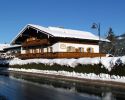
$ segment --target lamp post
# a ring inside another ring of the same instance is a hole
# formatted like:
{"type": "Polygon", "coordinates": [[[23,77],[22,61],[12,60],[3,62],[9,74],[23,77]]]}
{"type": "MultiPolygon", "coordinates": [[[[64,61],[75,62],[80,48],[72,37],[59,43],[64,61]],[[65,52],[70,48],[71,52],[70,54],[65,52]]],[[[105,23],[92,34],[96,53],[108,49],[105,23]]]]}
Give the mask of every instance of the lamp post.
{"type": "Polygon", "coordinates": [[[100,61],[101,61],[100,48],[100,23],[93,23],[91,28],[93,29],[97,29],[99,38],[99,43],[98,41],[99,49],[99,53],[100,61]]]}

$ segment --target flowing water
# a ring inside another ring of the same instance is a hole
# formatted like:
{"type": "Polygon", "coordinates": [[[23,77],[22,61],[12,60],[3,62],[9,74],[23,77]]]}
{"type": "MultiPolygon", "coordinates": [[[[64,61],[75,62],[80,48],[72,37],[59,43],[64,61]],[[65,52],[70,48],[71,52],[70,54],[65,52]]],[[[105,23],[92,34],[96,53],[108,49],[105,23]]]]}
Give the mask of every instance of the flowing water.
{"type": "Polygon", "coordinates": [[[103,87],[92,85],[84,84],[82,83],[68,82],[60,80],[56,80],[44,78],[32,77],[21,75],[17,75],[3,76],[4,75],[0,76],[0,100],[125,100],[125,90],[123,89],[113,88],[107,87],[103,87]]]}

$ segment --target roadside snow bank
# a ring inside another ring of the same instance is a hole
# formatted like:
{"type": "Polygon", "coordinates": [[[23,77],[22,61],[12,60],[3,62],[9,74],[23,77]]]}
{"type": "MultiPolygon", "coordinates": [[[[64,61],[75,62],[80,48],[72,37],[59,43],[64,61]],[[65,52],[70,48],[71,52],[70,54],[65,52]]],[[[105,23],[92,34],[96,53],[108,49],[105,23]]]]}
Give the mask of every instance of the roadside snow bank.
{"type": "Polygon", "coordinates": [[[22,69],[13,68],[9,68],[8,70],[15,71],[27,72],[38,73],[45,74],[58,75],[72,77],[78,78],[82,78],[96,80],[112,81],[120,82],[124,82],[125,84],[125,78],[123,75],[122,77],[113,75],[109,76],[111,75],[101,73],[98,75],[97,75],[93,73],[88,73],[90,74],[84,73],[78,73],[74,72],[62,71],[55,71],[43,70],[29,69],[24,69],[20,68],[22,69]]]}
{"type": "Polygon", "coordinates": [[[100,58],[96,57],[98,58],[87,58],[71,59],[31,59],[23,60],[16,58],[12,60],[9,61],[9,65],[23,65],[35,63],[38,64],[46,64],[51,66],[52,65],[56,64],[63,65],[71,67],[75,67],[79,64],[84,65],[88,65],[88,64],[92,65],[101,63],[102,65],[102,67],[104,67],[110,71],[115,65],[125,64],[125,56],[121,56],[123,57],[102,57],[100,61],[100,58]]]}

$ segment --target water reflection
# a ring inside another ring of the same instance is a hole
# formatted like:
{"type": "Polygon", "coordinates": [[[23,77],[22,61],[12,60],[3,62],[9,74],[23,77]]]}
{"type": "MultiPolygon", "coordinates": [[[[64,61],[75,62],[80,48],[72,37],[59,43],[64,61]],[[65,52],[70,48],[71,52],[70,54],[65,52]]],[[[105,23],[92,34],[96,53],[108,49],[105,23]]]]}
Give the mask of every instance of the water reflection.
{"type": "Polygon", "coordinates": [[[0,75],[9,76],[9,72],[7,72],[8,67],[0,67],[0,75]]]}
{"type": "Polygon", "coordinates": [[[47,78],[31,77],[20,75],[16,76],[18,75],[14,76],[15,77],[20,79],[21,78],[28,81],[42,85],[45,85],[53,87],[57,89],[61,89],[74,93],[79,93],[79,95],[90,97],[103,100],[120,100],[125,99],[125,90],[123,89],[114,88],[108,87],[101,87],[97,85],[92,85],[86,84],[75,82],[69,82],[71,81],[67,82],[62,80],[48,79],[47,78]]]}
{"type": "Polygon", "coordinates": [[[46,78],[32,77],[21,75],[10,74],[12,75],[9,77],[0,76],[0,100],[124,100],[125,98],[125,90],[123,89],[114,88],[108,87],[101,87],[97,85],[92,85],[75,82],[72,82],[68,81],[68,82],[61,80],[50,79],[46,78]]]}
{"type": "Polygon", "coordinates": [[[0,94],[0,100],[7,100],[6,96],[4,96],[0,94]]]}
{"type": "Polygon", "coordinates": [[[102,100],[115,100],[115,99],[112,93],[110,92],[105,92],[107,93],[102,93],[102,100]]]}

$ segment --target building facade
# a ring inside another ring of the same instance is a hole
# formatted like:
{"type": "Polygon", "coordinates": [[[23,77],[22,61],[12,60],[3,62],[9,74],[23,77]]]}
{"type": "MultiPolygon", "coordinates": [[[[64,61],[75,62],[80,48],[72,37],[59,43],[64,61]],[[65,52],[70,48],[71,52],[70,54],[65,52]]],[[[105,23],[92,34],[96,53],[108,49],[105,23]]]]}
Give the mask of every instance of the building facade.
{"type": "MultiPolygon", "coordinates": [[[[12,40],[11,45],[21,45],[21,52],[18,56],[22,59],[37,58],[73,58],[88,57],[92,57],[105,56],[105,54],[100,54],[99,51],[99,44],[98,46],[99,41],[99,37],[89,32],[74,30],[61,28],[55,27],[49,27],[47,28],[37,25],[28,24],[22,29],[16,37],[12,40]]],[[[101,41],[107,41],[109,40],[101,39],[101,41]]]]}

